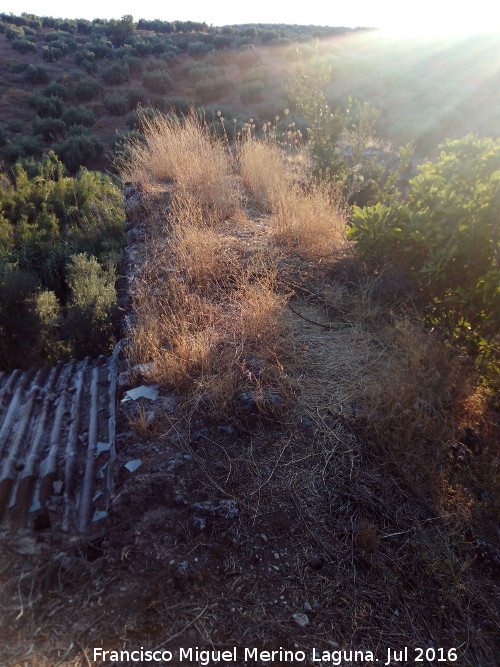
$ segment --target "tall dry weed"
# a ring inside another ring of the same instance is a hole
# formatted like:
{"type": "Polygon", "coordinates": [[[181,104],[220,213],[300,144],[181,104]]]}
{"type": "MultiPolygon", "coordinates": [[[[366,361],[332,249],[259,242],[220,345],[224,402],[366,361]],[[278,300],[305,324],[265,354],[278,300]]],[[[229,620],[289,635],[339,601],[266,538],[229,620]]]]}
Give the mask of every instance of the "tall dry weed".
{"type": "Polygon", "coordinates": [[[309,258],[318,259],[331,256],[346,248],[345,231],[347,227],[347,215],[342,204],[340,193],[329,191],[326,187],[309,182],[302,171],[273,143],[251,139],[242,145],[240,152],[240,172],[243,184],[252,191],[258,200],[271,214],[273,233],[278,242],[309,258]]]}
{"type": "Polygon", "coordinates": [[[223,144],[217,141],[199,118],[193,113],[183,118],[158,115],[143,122],[142,130],[147,143],[136,142],[130,145],[126,162],[121,165],[122,174],[127,180],[144,183],[149,181],[174,182],[179,193],[184,193],[190,198],[195,200],[205,211],[223,219],[231,215],[240,207],[240,193],[237,180],[232,172],[231,162],[223,144]]]}

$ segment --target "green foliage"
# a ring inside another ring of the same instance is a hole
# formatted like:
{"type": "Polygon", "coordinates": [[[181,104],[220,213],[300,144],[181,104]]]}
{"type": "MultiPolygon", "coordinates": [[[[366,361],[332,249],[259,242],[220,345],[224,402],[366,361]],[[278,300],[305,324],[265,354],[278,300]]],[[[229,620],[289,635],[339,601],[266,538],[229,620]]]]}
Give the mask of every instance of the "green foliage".
{"type": "Polygon", "coordinates": [[[145,104],[147,100],[147,97],[143,89],[137,86],[132,86],[121,91],[126,96],[128,103],[129,108],[132,109],[139,105],[145,104]]]}
{"type": "Polygon", "coordinates": [[[127,99],[124,95],[117,93],[111,93],[104,98],[104,107],[110,114],[115,115],[121,115],[126,113],[130,109],[129,103],[127,99]]]}
{"type": "Polygon", "coordinates": [[[135,24],[132,15],[125,15],[119,20],[111,19],[108,24],[108,31],[112,39],[115,44],[123,44],[133,33],[135,29],[135,24]]]}
{"type": "Polygon", "coordinates": [[[53,140],[65,134],[66,128],[64,121],[54,118],[41,118],[37,115],[33,121],[33,130],[35,134],[39,134],[47,141],[53,140]]]}
{"type": "Polygon", "coordinates": [[[99,138],[94,134],[78,134],[68,136],[68,138],[56,144],[54,148],[66,166],[70,171],[75,172],[89,160],[100,156],[103,151],[103,147],[99,138]]]}
{"type": "Polygon", "coordinates": [[[113,321],[116,316],[116,294],[114,286],[115,278],[114,270],[105,270],[94,257],[88,257],[84,253],[71,255],[67,270],[67,279],[70,290],[70,298],[68,303],[64,330],[71,343],[73,355],[79,357],[101,353],[109,353],[113,346],[113,321]]]}
{"type": "Polygon", "coordinates": [[[92,99],[99,93],[100,89],[100,84],[96,79],[92,77],[88,77],[80,80],[77,85],[75,89],[75,96],[80,102],[87,101],[92,99]]]}
{"type": "Polygon", "coordinates": [[[91,127],[95,124],[96,118],[94,113],[89,109],[83,106],[75,107],[72,106],[65,109],[62,115],[62,119],[66,124],[68,126],[79,124],[83,125],[87,127],[91,127]]]}
{"type": "Polygon", "coordinates": [[[389,263],[417,284],[428,304],[427,313],[432,322],[445,327],[450,337],[464,344],[475,354],[491,351],[495,337],[500,329],[500,270],[498,266],[500,239],[500,140],[482,139],[469,135],[459,140],[448,140],[441,145],[438,159],[419,166],[419,174],[410,181],[410,189],[406,201],[386,206],[379,204],[365,208],[354,208],[351,233],[362,259],[374,263],[389,263]]]}
{"type": "Polygon", "coordinates": [[[197,42],[192,42],[187,45],[187,53],[191,56],[195,58],[200,58],[208,53],[213,50],[213,46],[204,42],[196,41],[197,42]]]}
{"type": "Polygon", "coordinates": [[[31,41],[24,39],[14,39],[11,43],[12,47],[18,51],[23,54],[30,52],[37,52],[37,46],[31,41]]]}
{"type": "Polygon", "coordinates": [[[135,129],[131,130],[116,130],[112,142],[112,148],[115,158],[123,158],[128,154],[129,146],[138,143],[146,143],[146,139],[142,133],[135,129]]]}
{"type": "Polygon", "coordinates": [[[48,117],[59,118],[63,112],[64,106],[64,102],[62,98],[53,95],[47,96],[39,93],[35,93],[29,97],[29,105],[33,107],[40,117],[48,117]]]}
{"type": "Polygon", "coordinates": [[[121,190],[104,174],[83,169],[73,178],[67,177],[62,164],[53,152],[36,166],[36,173],[31,178],[19,164],[14,169],[14,183],[5,180],[0,191],[0,366],[9,369],[19,366],[26,367],[40,362],[40,358],[52,360],[65,357],[70,352],[79,356],[107,351],[111,326],[106,320],[111,314],[114,297],[112,272],[108,268],[120,250],[123,237],[124,215],[121,190]],[[96,332],[92,332],[89,318],[95,318],[96,332]],[[83,253],[86,259],[73,260],[72,255],[83,253]]]}
{"type": "Polygon", "coordinates": [[[157,93],[162,94],[168,93],[172,86],[172,81],[169,75],[166,71],[158,70],[159,69],[151,71],[145,72],[143,78],[143,85],[150,90],[157,93]]]}
{"type": "Polygon", "coordinates": [[[28,82],[33,83],[47,83],[49,80],[49,75],[46,67],[42,65],[37,65],[29,64],[25,71],[25,78],[28,82]]]}
{"type": "Polygon", "coordinates": [[[44,96],[49,97],[58,97],[65,101],[69,96],[69,91],[67,87],[55,81],[51,81],[48,85],[43,88],[41,92],[44,96]]]}
{"type": "Polygon", "coordinates": [[[31,156],[37,157],[41,156],[42,150],[40,140],[36,137],[26,135],[18,138],[15,142],[11,141],[7,141],[2,149],[2,154],[4,158],[10,162],[15,162],[20,159],[31,156]]]}
{"type": "Polygon", "coordinates": [[[125,83],[129,80],[130,74],[129,68],[127,64],[123,63],[115,62],[108,67],[103,70],[102,75],[103,80],[109,85],[119,85],[125,83]]]}
{"type": "Polygon", "coordinates": [[[0,367],[7,370],[11,370],[17,367],[26,368],[37,363],[40,344],[40,333],[41,323],[35,308],[36,296],[39,286],[39,281],[28,272],[6,266],[0,276],[0,367]]]}

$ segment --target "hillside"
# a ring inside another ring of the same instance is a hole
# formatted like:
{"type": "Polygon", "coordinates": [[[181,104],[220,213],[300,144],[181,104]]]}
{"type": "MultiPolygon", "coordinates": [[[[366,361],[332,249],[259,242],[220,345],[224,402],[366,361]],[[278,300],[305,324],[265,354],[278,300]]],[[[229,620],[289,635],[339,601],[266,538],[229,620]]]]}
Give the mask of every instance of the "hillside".
{"type": "Polygon", "coordinates": [[[292,111],[289,119],[307,136],[307,122],[295,110],[287,92],[298,71],[323,68],[327,101],[333,107],[344,105],[349,96],[371,104],[380,111],[376,127],[379,138],[394,148],[414,141],[419,156],[431,155],[437,144],[447,137],[459,137],[473,130],[481,136],[497,136],[500,111],[498,104],[498,42],[493,35],[454,42],[386,42],[374,30],[299,26],[246,25],[211,28],[195,22],[133,22],[129,16],[119,21],[74,21],[27,15],[16,17],[3,14],[0,23],[0,152],[8,166],[17,159],[37,158],[53,147],[73,173],[83,164],[91,168],[110,169],[110,153],[123,139],[123,133],[140,127],[137,119],[130,115],[137,106],[152,106],[166,112],[186,113],[191,105],[207,107],[206,118],[220,131],[215,112],[220,109],[227,122],[225,132],[237,133],[251,117],[258,128],[288,108],[292,111]]]}
{"type": "MultiPolygon", "coordinates": [[[[418,294],[409,282],[367,272],[359,263],[347,235],[348,209],[340,196],[311,180],[307,153],[251,138],[231,148],[215,139],[197,118],[152,120],[143,128],[148,142],[133,145],[121,171],[126,186],[127,244],[124,262],[125,356],[119,381],[122,392],[142,384],[158,386],[159,395],[120,403],[113,499],[109,514],[83,542],[44,532],[21,539],[15,535],[3,556],[4,595],[3,660],[7,665],[93,664],[95,647],[108,651],[163,650],[165,664],[211,664],[210,654],[181,655],[181,649],[237,651],[219,665],[264,664],[275,649],[275,664],[349,664],[357,649],[368,664],[388,661],[388,650],[423,648],[423,664],[436,664],[436,656],[465,667],[494,665],[494,578],[498,568],[495,499],[495,421],[488,397],[469,361],[417,317],[418,294]],[[245,660],[244,647],[259,651],[245,660]]],[[[120,660],[119,654],[109,653],[103,663],[120,660]]],[[[123,664],[135,664],[125,653],[123,664]]]]}

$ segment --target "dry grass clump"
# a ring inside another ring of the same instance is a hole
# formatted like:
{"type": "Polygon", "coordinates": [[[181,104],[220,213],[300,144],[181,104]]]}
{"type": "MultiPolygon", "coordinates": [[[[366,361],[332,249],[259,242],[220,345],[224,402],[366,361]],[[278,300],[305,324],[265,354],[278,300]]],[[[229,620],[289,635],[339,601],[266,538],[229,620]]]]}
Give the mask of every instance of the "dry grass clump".
{"type": "Polygon", "coordinates": [[[121,165],[122,174],[127,180],[144,183],[150,181],[175,181],[177,190],[187,195],[194,200],[207,212],[213,212],[217,218],[225,218],[233,214],[240,206],[240,193],[237,180],[233,174],[230,160],[224,146],[213,137],[200,119],[193,113],[181,119],[176,117],[159,115],[145,120],[142,126],[142,131],[146,139],[146,143],[137,142],[130,145],[126,162],[121,165]]]}
{"type": "Polygon", "coordinates": [[[291,188],[281,193],[275,204],[272,221],[274,225],[274,235],[278,241],[309,258],[316,259],[329,258],[345,251],[347,244],[345,234],[347,226],[347,217],[338,202],[334,202],[330,193],[324,188],[320,186],[312,186],[309,191],[304,193],[300,188],[296,187],[291,188]]]}
{"type": "Polygon", "coordinates": [[[264,141],[248,140],[240,149],[240,173],[244,184],[270,212],[274,235],[278,242],[309,258],[318,259],[331,256],[346,248],[345,232],[347,223],[347,215],[343,209],[340,194],[330,192],[323,186],[305,182],[304,175],[296,171],[276,145],[264,141]]]}
{"type": "Polygon", "coordinates": [[[250,139],[242,144],[239,155],[240,174],[244,186],[254,194],[260,203],[270,211],[274,210],[281,191],[285,191],[292,185],[292,173],[286,166],[283,155],[278,146],[272,143],[250,139]]]}

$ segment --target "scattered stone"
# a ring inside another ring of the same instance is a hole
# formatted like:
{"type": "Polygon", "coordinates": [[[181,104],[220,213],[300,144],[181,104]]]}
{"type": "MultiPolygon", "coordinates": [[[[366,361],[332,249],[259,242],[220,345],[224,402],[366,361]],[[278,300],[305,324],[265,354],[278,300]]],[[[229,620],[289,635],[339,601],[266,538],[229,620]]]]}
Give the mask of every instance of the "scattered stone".
{"type": "Polygon", "coordinates": [[[329,644],[331,648],[336,649],[340,648],[339,647],[339,644],[336,642],[332,640],[328,640],[328,644],[329,644]]]}
{"type": "Polygon", "coordinates": [[[299,421],[299,427],[305,429],[310,429],[315,427],[315,423],[313,421],[306,417],[301,417],[299,421]]]}
{"type": "Polygon", "coordinates": [[[307,614],[301,613],[296,613],[292,615],[292,619],[296,622],[299,627],[304,628],[309,624],[309,618],[307,614]]]}
{"type": "Polygon", "coordinates": [[[125,393],[125,397],[122,399],[122,403],[131,400],[136,400],[140,398],[143,398],[154,401],[158,396],[159,392],[158,389],[158,385],[142,385],[130,390],[125,393]]]}
{"type": "Polygon", "coordinates": [[[124,466],[129,472],[133,472],[139,468],[142,464],[142,460],[140,459],[134,459],[136,460],[131,460],[127,462],[124,466]]]}
{"type": "Polygon", "coordinates": [[[313,611],[311,606],[308,602],[304,602],[303,606],[303,610],[307,612],[313,611]]]}
{"type": "Polygon", "coordinates": [[[97,522],[107,517],[108,515],[107,511],[96,510],[92,518],[92,522],[96,523],[97,522]]]}

